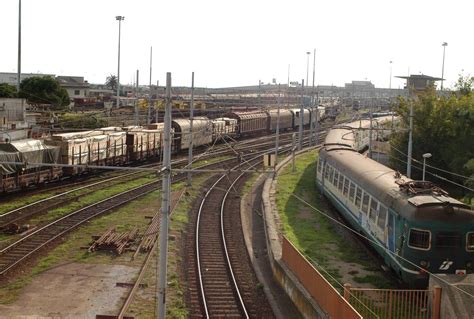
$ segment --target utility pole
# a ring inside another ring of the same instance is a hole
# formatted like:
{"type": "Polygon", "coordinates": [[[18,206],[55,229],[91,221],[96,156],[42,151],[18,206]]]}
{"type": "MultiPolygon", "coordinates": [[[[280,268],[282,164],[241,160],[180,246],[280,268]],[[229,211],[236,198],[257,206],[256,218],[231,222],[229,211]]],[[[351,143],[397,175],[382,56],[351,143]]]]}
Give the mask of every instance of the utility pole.
{"type": "Polygon", "coordinates": [[[193,103],[194,105],[194,72],[192,72],[191,94],[190,109],[190,142],[188,156],[188,168],[189,170],[187,176],[187,182],[188,186],[191,186],[192,180],[191,168],[193,155],[193,124],[194,108],[193,103]]]}
{"type": "Polygon", "coordinates": [[[137,70],[136,73],[136,78],[135,95],[135,125],[138,126],[139,124],[139,114],[138,97],[139,77],[139,70],[137,70]]]}
{"type": "Polygon", "coordinates": [[[21,0],[19,0],[19,9],[18,36],[18,58],[17,77],[17,94],[20,90],[21,76],[21,0]]]}
{"type": "Polygon", "coordinates": [[[305,83],[303,78],[302,80],[301,100],[300,113],[300,118],[299,137],[298,150],[300,150],[302,149],[303,141],[303,136],[304,116],[304,85],[305,83]]]}
{"type": "Polygon", "coordinates": [[[372,158],[372,139],[373,121],[373,105],[371,105],[370,112],[370,117],[369,134],[369,140],[368,153],[368,157],[371,158],[372,158]]]}
{"type": "MultiPolygon", "coordinates": [[[[158,117],[159,112],[159,108],[157,107],[155,111],[155,123],[158,123],[159,115],[158,117]]],[[[157,100],[158,100],[159,84],[159,80],[157,80],[157,86],[156,84],[157,90],[156,90],[157,92],[157,100]]]]}
{"type": "Polygon", "coordinates": [[[316,53],[316,49],[314,49],[313,54],[313,71],[312,88],[312,92],[311,97],[312,95],[312,101],[313,105],[315,105],[317,104],[315,100],[315,69],[316,53]]]}
{"type": "Polygon", "coordinates": [[[122,21],[126,18],[123,16],[116,16],[116,20],[120,21],[119,22],[119,29],[118,48],[118,63],[117,82],[117,102],[116,107],[119,108],[120,104],[119,91],[120,93],[120,57],[121,37],[121,21],[122,21]]]}
{"type": "Polygon", "coordinates": [[[275,167],[278,161],[279,139],[280,123],[280,83],[278,86],[277,111],[277,122],[276,131],[275,150],[275,167]]]}
{"type": "Polygon", "coordinates": [[[149,93],[148,106],[147,119],[146,123],[150,125],[151,117],[152,100],[151,96],[152,94],[151,90],[152,92],[152,47],[150,47],[150,68],[149,87],[149,93]]]}
{"type": "Polygon", "coordinates": [[[157,314],[159,319],[165,319],[166,309],[166,298],[167,276],[167,259],[168,237],[168,227],[170,208],[171,169],[171,86],[171,73],[167,71],[166,78],[166,100],[165,107],[164,130],[164,146],[162,171],[163,175],[162,180],[162,196],[161,215],[159,239],[159,249],[158,278],[159,282],[158,287],[157,314]]]}
{"type": "Polygon", "coordinates": [[[443,42],[442,44],[443,48],[443,53],[442,70],[441,83],[441,87],[440,91],[444,90],[443,89],[444,73],[444,69],[445,53],[445,49],[448,44],[447,42],[443,42]]]}
{"type": "Polygon", "coordinates": [[[407,177],[410,178],[411,178],[411,168],[412,154],[413,126],[413,104],[414,103],[410,102],[410,107],[409,126],[409,135],[407,161],[407,177]]]}
{"type": "Polygon", "coordinates": [[[292,171],[294,172],[296,171],[295,162],[295,158],[296,142],[296,135],[294,132],[292,135],[292,171]]]}

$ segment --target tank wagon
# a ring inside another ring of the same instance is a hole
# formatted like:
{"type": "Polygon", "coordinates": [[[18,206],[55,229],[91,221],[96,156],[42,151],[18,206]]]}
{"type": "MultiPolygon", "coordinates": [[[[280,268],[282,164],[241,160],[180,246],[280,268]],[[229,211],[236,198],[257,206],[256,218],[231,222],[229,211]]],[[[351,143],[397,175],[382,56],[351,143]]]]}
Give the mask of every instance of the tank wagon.
{"type": "Polygon", "coordinates": [[[427,286],[429,273],[464,274],[473,272],[474,252],[474,213],[468,206],[451,197],[445,192],[431,183],[412,180],[389,168],[357,152],[366,148],[366,143],[357,140],[363,138],[355,128],[362,124],[358,121],[345,126],[337,127],[328,134],[324,146],[320,151],[316,175],[317,186],[321,191],[334,205],[355,230],[359,231],[371,240],[370,244],[383,258],[385,263],[393,269],[408,286],[417,287],[427,286]]]}

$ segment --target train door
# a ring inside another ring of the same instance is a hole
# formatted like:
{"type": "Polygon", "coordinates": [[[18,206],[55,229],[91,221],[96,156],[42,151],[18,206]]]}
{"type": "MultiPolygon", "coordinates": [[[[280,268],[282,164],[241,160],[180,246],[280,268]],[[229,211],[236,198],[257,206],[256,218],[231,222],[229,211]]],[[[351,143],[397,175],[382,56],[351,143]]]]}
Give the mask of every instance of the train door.
{"type": "Polygon", "coordinates": [[[387,225],[388,231],[388,247],[391,252],[394,252],[395,250],[395,215],[391,213],[389,213],[387,225]]]}

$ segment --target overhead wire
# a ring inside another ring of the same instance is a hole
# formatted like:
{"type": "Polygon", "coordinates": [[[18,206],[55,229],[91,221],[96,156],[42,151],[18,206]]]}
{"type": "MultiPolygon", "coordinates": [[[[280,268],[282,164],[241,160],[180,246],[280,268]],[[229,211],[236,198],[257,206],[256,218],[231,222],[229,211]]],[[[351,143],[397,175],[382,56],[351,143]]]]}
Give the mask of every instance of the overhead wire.
{"type": "MultiPolygon", "coordinates": [[[[455,182],[444,177],[426,170],[425,171],[426,173],[441,180],[442,180],[457,186],[472,192],[474,192],[474,189],[471,188],[459,183],[455,182]]],[[[403,163],[408,164],[408,162],[399,158],[393,156],[390,158],[392,158],[403,163]]],[[[419,168],[421,167],[414,165],[410,165],[413,167],[421,171],[423,171],[423,168],[419,168]]],[[[395,148],[394,149],[401,153],[400,151],[395,148]]],[[[417,162],[421,164],[421,162],[419,161],[415,161],[417,162]]]]}
{"type": "Polygon", "coordinates": [[[393,256],[396,260],[398,258],[404,261],[418,269],[422,272],[424,272],[435,278],[472,298],[474,298],[474,294],[472,294],[460,288],[456,285],[451,283],[439,276],[417,265],[411,261],[401,256],[400,256],[386,248],[385,246],[370,238],[358,232],[324,212],[313,206],[313,205],[297,195],[293,193],[289,194],[316,212],[349,231],[358,236],[368,241],[372,244],[377,246],[384,250],[388,254],[393,256]]]}

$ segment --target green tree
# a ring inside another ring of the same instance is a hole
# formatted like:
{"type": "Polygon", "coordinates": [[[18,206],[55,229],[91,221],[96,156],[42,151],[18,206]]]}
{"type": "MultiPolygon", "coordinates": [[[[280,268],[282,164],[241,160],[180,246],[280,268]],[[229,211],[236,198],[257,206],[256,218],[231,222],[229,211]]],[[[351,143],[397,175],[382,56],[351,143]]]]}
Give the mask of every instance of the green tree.
{"type": "Polygon", "coordinates": [[[55,110],[61,110],[70,103],[70,99],[66,90],[60,86],[59,82],[53,78],[48,76],[42,77],[31,77],[23,80],[20,85],[19,97],[26,98],[28,103],[36,106],[48,104],[55,110]]]}
{"type": "Polygon", "coordinates": [[[471,93],[473,85],[474,85],[474,77],[469,76],[471,75],[465,76],[462,74],[460,74],[457,81],[455,85],[456,91],[461,95],[468,95],[471,93]]]}
{"type": "Polygon", "coordinates": [[[106,79],[106,83],[105,83],[108,88],[114,91],[116,91],[117,87],[117,77],[114,75],[109,75],[106,79]]]}
{"type": "Polygon", "coordinates": [[[108,125],[108,121],[99,113],[94,113],[89,112],[85,113],[65,113],[60,115],[58,121],[59,126],[66,128],[83,128],[94,129],[102,127],[106,127],[108,125]]]}
{"type": "Polygon", "coordinates": [[[13,98],[17,96],[17,93],[16,86],[11,85],[7,83],[1,83],[0,86],[0,97],[3,98],[13,98]]]}
{"type": "MultiPolygon", "coordinates": [[[[435,91],[431,90],[416,101],[401,99],[397,110],[401,118],[401,123],[405,130],[409,128],[409,110],[412,103],[414,112],[413,123],[413,158],[421,162],[423,153],[431,153],[433,157],[429,158],[429,164],[445,170],[466,176],[469,172],[467,163],[474,158],[474,94],[438,98],[435,91]]],[[[391,163],[395,168],[404,173],[406,172],[406,163],[401,162],[400,159],[406,161],[406,156],[399,152],[407,154],[408,136],[408,129],[394,135],[392,139],[391,163]]],[[[450,174],[441,172],[435,172],[439,175],[461,184],[466,180],[450,174]]],[[[412,178],[421,179],[421,170],[412,168],[412,178]]],[[[435,182],[449,188],[450,184],[443,184],[442,179],[435,182]]],[[[422,167],[420,163],[413,162],[414,166],[422,167]]]]}

